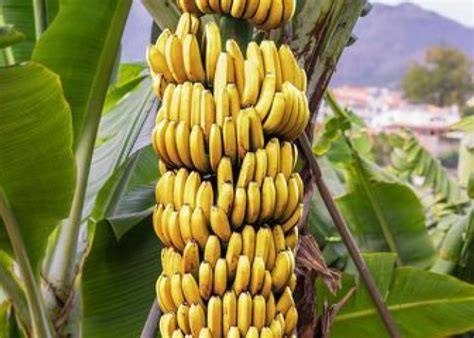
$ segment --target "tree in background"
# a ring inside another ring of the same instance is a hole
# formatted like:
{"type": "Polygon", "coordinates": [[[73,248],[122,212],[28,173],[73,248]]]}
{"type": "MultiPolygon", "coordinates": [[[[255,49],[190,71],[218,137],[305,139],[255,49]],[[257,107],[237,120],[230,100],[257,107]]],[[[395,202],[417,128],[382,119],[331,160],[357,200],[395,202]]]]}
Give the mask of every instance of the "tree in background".
{"type": "Polygon", "coordinates": [[[472,71],[474,63],[471,59],[460,50],[443,46],[434,46],[427,50],[422,64],[416,62],[410,67],[402,81],[402,86],[405,96],[412,101],[422,103],[428,103],[440,106],[445,106],[455,104],[464,109],[467,100],[474,94],[473,73],[472,71]]]}

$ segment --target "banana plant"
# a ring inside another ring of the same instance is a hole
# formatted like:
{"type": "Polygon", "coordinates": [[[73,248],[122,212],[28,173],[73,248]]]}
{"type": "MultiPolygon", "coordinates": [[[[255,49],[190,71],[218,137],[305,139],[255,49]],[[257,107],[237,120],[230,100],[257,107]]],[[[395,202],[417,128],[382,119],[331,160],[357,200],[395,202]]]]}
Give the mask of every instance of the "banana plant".
{"type": "MultiPolygon", "coordinates": [[[[115,66],[121,38],[132,0],[3,0],[0,6],[3,24],[15,27],[0,31],[3,53],[0,70],[0,221],[0,337],[137,337],[141,332],[154,301],[154,284],[159,272],[160,248],[153,232],[150,217],[154,203],[154,188],[158,177],[155,157],[149,139],[158,105],[152,93],[148,71],[140,64],[115,66]]],[[[292,46],[309,75],[309,94],[314,123],[322,96],[359,16],[368,6],[365,1],[298,0],[297,16],[292,26],[292,46]],[[310,18],[302,13],[315,13],[310,18]]],[[[142,1],[159,27],[175,29],[179,14],[174,1],[147,1],[142,1]]],[[[439,330],[434,333],[453,333],[469,328],[469,323],[458,320],[447,330],[439,330]]],[[[421,232],[425,258],[411,259],[402,262],[425,262],[431,251],[421,232]]],[[[237,33],[235,21],[221,23],[230,35],[237,33]]],[[[372,216],[371,225],[378,228],[384,221],[369,207],[372,216]]],[[[283,41],[289,37],[286,29],[274,33],[283,41]]],[[[360,225],[354,212],[350,223],[356,228],[360,225]]],[[[384,232],[378,229],[378,240],[383,243],[384,232]]],[[[414,323],[402,319],[400,324],[413,327],[414,323]]],[[[357,191],[345,188],[345,193],[357,195],[357,191]]],[[[375,250],[386,250],[390,245],[380,245],[375,250]]],[[[418,315],[427,319],[426,309],[418,315]]],[[[458,312],[465,307],[452,305],[458,312]]],[[[250,38],[248,31],[242,40],[250,38]]],[[[211,15],[204,20],[215,20],[211,15]]],[[[463,285],[462,291],[471,292],[463,285]]],[[[306,332],[315,332],[311,326],[306,332]]]]}

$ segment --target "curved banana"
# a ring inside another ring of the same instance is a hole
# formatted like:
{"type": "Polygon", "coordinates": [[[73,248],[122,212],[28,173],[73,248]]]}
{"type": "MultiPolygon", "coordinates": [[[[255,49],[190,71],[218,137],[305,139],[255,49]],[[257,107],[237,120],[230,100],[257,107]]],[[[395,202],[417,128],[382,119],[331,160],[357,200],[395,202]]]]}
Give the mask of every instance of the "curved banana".
{"type": "Polygon", "coordinates": [[[298,320],[298,313],[296,307],[293,305],[288,311],[285,317],[285,334],[289,335],[295,330],[298,320]]]}
{"type": "Polygon", "coordinates": [[[261,291],[261,293],[267,300],[272,294],[272,280],[271,273],[268,269],[267,271],[266,269],[264,279],[261,291]]]}
{"type": "Polygon", "coordinates": [[[221,161],[223,151],[222,140],[222,135],[220,127],[214,123],[211,127],[209,137],[209,158],[210,164],[212,171],[216,172],[220,161],[221,161]]]}
{"type": "Polygon", "coordinates": [[[174,331],[176,330],[177,326],[177,322],[175,313],[167,313],[161,316],[159,325],[161,334],[166,336],[171,337],[174,331]]]}
{"type": "Polygon", "coordinates": [[[214,195],[213,188],[211,182],[207,181],[203,181],[197,193],[196,200],[196,208],[201,208],[203,211],[207,221],[210,221],[211,209],[214,199],[214,195]]]}
{"type": "Polygon", "coordinates": [[[273,178],[273,180],[280,171],[280,144],[278,139],[276,138],[272,138],[267,144],[265,147],[265,150],[267,154],[267,176],[269,176],[273,178]]]}
{"type": "Polygon", "coordinates": [[[251,277],[250,282],[249,290],[252,295],[255,295],[262,289],[265,276],[265,263],[262,257],[256,257],[253,262],[252,265],[251,277]]]}
{"type": "Polygon", "coordinates": [[[264,179],[267,174],[267,155],[265,149],[258,149],[255,153],[255,168],[254,172],[253,179],[257,184],[260,188],[262,186],[264,179]]]}
{"type": "Polygon", "coordinates": [[[215,103],[216,111],[216,122],[219,127],[222,127],[224,123],[225,118],[231,116],[230,107],[230,99],[228,89],[228,85],[226,88],[222,88],[222,90],[221,94],[215,97],[216,105],[215,103]]]}
{"type": "MultiPolygon", "coordinates": [[[[221,39],[220,32],[219,28],[215,22],[211,21],[206,25],[205,30],[206,47],[205,51],[205,56],[206,79],[208,84],[211,85],[214,83],[214,77],[216,70],[217,61],[221,52],[221,39]]],[[[199,2],[203,2],[208,0],[201,0],[196,2],[199,8],[199,2]]],[[[207,13],[206,11],[201,10],[202,12],[207,13]]]]}
{"type": "Polygon", "coordinates": [[[177,321],[178,326],[182,332],[188,336],[191,332],[189,324],[189,306],[186,304],[181,303],[179,306],[176,313],[177,321]]]}
{"type": "Polygon", "coordinates": [[[159,204],[155,206],[153,213],[153,226],[155,233],[162,243],[166,246],[170,246],[171,243],[167,237],[165,237],[163,231],[161,221],[162,216],[164,209],[163,204],[159,204]]]}
{"type": "Polygon", "coordinates": [[[256,104],[259,97],[260,87],[260,78],[258,70],[258,66],[254,59],[248,59],[244,61],[244,82],[241,90],[239,90],[241,97],[241,106],[246,107],[252,106],[256,104]]]}
{"type": "Polygon", "coordinates": [[[183,261],[183,269],[185,273],[190,273],[197,274],[199,267],[200,261],[199,252],[199,248],[197,242],[193,240],[192,240],[188,242],[187,242],[184,249],[182,257],[183,261]]]}
{"type": "Polygon", "coordinates": [[[217,206],[222,209],[225,213],[226,215],[230,215],[234,197],[234,187],[232,183],[233,182],[228,181],[223,183],[222,183],[220,192],[218,193],[217,206]]]}
{"type": "Polygon", "coordinates": [[[298,206],[300,194],[299,193],[299,187],[296,178],[292,177],[288,180],[288,199],[287,204],[285,210],[282,215],[279,219],[280,220],[284,222],[285,221],[292,216],[298,206]]]}
{"type": "Polygon", "coordinates": [[[247,188],[247,203],[246,222],[250,224],[255,224],[260,214],[261,206],[261,193],[257,183],[252,181],[249,184],[247,188]]]}
{"type": "Polygon", "coordinates": [[[266,317],[265,322],[266,326],[270,326],[274,319],[275,319],[276,313],[276,302],[273,293],[270,293],[268,298],[266,300],[266,317]]]}
{"type": "Polygon", "coordinates": [[[210,235],[207,241],[206,245],[204,249],[204,261],[207,262],[214,268],[217,262],[217,261],[221,256],[221,245],[220,241],[217,236],[214,235],[210,235]]]}
{"type": "Polygon", "coordinates": [[[219,164],[217,168],[217,175],[216,173],[217,179],[218,193],[220,193],[222,186],[225,182],[228,182],[233,183],[233,172],[232,165],[231,161],[229,157],[223,157],[219,163],[219,164]]]}
{"type": "Polygon", "coordinates": [[[180,160],[186,167],[191,168],[193,167],[190,151],[190,131],[189,124],[184,121],[180,121],[176,126],[175,134],[176,142],[176,149],[180,160]]]}
{"type": "Polygon", "coordinates": [[[229,240],[232,232],[230,223],[225,211],[217,206],[212,206],[210,214],[210,226],[213,231],[219,238],[225,242],[229,240]]]}
{"type": "Polygon", "coordinates": [[[175,31],[175,35],[177,35],[182,41],[186,35],[190,32],[191,28],[191,17],[190,13],[189,13],[184,12],[180,17],[177,24],[175,31]]]}
{"type": "Polygon", "coordinates": [[[179,311],[179,306],[185,302],[184,293],[183,295],[182,286],[182,280],[181,275],[180,273],[176,273],[171,276],[171,289],[170,287],[171,292],[171,296],[173,301],[175,305],[178,309],[179,311]]]}
{"type": "Polygon", "coordinates": [[[247,194],[245,188],[241,187],[237,187],[235,190],[235,194],[230,219],[233,229],[237,229],[242,226],[245,219],[246,214],[247,202],[247,194]]]}
{"type": "Polygon", "coordinates": [[[153,131],[153,137],[152,139],[154,148],[159,158],[167,164],[172,164],[170,159],[166,151],[166,144],[165,135],[167,127],[168,127],[169,122],[170,121],[165,119],[165,120],[160,121],[155,127],[153,131]]]}
{"type": "Polygon", "coordinates": [[[257,232],[256,236],[255,247],[255,258],[258,257],[262,257],[265,263],[266,266],[267,263],[268,255],[270,247],[270,238],[272,234],[271,230],[267,227],[261,227],[257,232]]]}
{"type": "Polygon", "coordinates": [[[233,280],[237,267],[239,258],[242,253],[243,246],[243,242],[242,235],[237,232],[233,232],[229,240],[227,247],[225,258],[227,264],[227,268],[228,276],[229,280],[233,280]]]}
{"type": "Polygon", "coordinates": [[[227,337],[233,337],[232,334],[237,334],[236,337],[240,337],[240,333],[236,327],[237,323],[237,298],[233,290],[228,290],[224,295],[222,300],[223,310],[223,332],[225,333],[229,332],[227,337]],[[237,329],[237,333],[233,333],[233,332],[237,329]]]}
{"type": "Polygon", "coordinates": [[[196,204],[196,198],[197,192],[201,184],[201,178],[198,172],[192,171],[188,176],[187,180],[186,181],[184,193],[183,203],[188,205],[192,208],[194,209],[196,204]]]}
{"type": "Polygon", "coordinates": [[[282,228],[285,233],[289,231],[297,225],[302,216],[303,212],[303,208],[304,208],[302,203],[300,203],[297,207],[293,214],[282,224],[282,228]]]}
{"type": "Polygon", "coordinates": [[[234,76],[235,83],[239,93],[242,93],[243,91],[245,81],[244,68],[244,57],[240,48],[236,41],[233,39],[228,39],[226,43],[226,51],[230,57],[233,63],[233,67],[235,75],[234,76]]]}
{"type": "Polygon", "coordinates": [[[206,262],[202,262],[199,267],[198,277],[199,283],[199,292],[201,297],[205,300],[209,299],[213,291],[213,269],[210,263],[206,262]]]}
{"type": "Polygon", "coordinates": [[[190,152],[192,161],[194,166],[201,172],[208,172],[210,169],[210,165],[208,156],[205,151],[205,143],[203,129],[197,125],[192,128],[190,136],[190,152]]]}
{"type": "MultiPolygon", "coordinates": [[[[208,0],[194,0],[199,11],[203,13],[208,14],[212,13],[212,11],[210,7],[209,2],[208,0]]],[[[196,336],[200,333],[198,332],[195,336],[196,336]]]]}
{"type": "Polygon", "coordinates": [[[166,130],[165,135],[165,140],[166,150],[172,164],[176,166],[181,166],[183,165],[179,157],[176,142],[176,123],[178,123],[174,121],[170,121],[166,130]]]}
{"type": "Polygon", "coordinates": [[[203,85],[200,83],[194,83],[193,88],[191,111],[190,115],[191,117],[190,123],[190,127],[193,127],[197,125],[200,125],[201,117],[201,103],[202,93],[205,89],[203,85]]]}
{"type": "Polygon", "coordinates": [[[233,0],[230,13],[232,17],[237,18],[241,18],[244,12],[246,6],[246,2],[251,0],[233,0]]]}
{"type": "Polygon", "coordinates": [[[237,117],[236,123],[237,133],[237,144],[239,159],[242,160],[247,152],[250,150],[250,121],[249,112],[246,110],[242,110],[237,117]]]}
{"type": "Polygon", "coordinates": [[[184,250],[185,244],[182,238],[179,225],[179,221],[178,212],[176,211],[172,211],[169,215],[168,222],[167,220],[168,231],[172,245],[181,252],[184,250]]]}
{"type": "Polygon", "coordinates": [[[247,0],[247,2],[245,10],[243,14],[243,17],[247,19],[251,19],[255,14],[257,10],[259,3],[259,1],[257,0],[247,0]]]}
{"type": "Polygon", "coordinates": [[[208,140],[211,127],[215,122],[216,117],[215,106],[214,98],[211,91],[206,89],[202,92],[201,101],[201,106],[200,110],[201,118],[200,124],[204,133],[207,141],[208,140]]]}
{"type": "Polygon", "coordinates": [[[187,273],[183,275],[182,280],[182,287],[185,298],[188,304],[194,304],[196,303],[204,307],[204,304],[202,299],[200,295],[199,288],[198,284],[195,279],[191,273],[187,273]]]}
{"type": "Polygon", "coordinates": [[[247,46],[246,57],[247,59],[252,60],[257,64],[258,71],[259,77],[260,82],[262,82],[265,76],[265,72],[264,65],[263,56],[259,46],[258,45],[255,41],[251,41],[247,46]]]}
{"type": "Polygon", "coordinates": [[[228,117],[224,119],[224,124],[222,130],[223,138],[224,152],[225,156],[229,157],[234,165],[237,163],[238,156],[237,143],[237,134],[233,118],[228,117]]]}
{"type": "Polygon", "coordinates": [[[242,233],[242,255],[244,255],[248,258],[251,263],[254,261],[255,252],[256,238],[256,234],[255,230],[252,226],[248,225],[247,225],[243,228],[242,233]]]}
{"type": "Polygon", "coordinates": [[[283,4],[282,0],[272,0],[272,4],[268,15],[261,28],[267,31],[276,28],[280,25],[282,21],[283,9],[283,4]]]}
{"type": "Polygon", "coordinates": [[[295,13],[296,9],[296,0],[283,0],[283,6],[284,10],[283,15],[283,23],[286,24],[292,19],[295,13]]]}
{"type": "Polygon", "coordinates": [[[207,321],[208,319],[207,325],[210,330],[212,334],[212,338],[222,338],[222,301],[220,297],[214,296],[209,299],[207,310],[207,321]]]}
{"type": "Polygon", "coordinates": [[[263,80],[260,92],[255,108],[261,120],[264,121],[269,112],[273,102],[277,86],[276,77],[275,73],[266,73],[266,74],[263,80]]]}
{"type": "Polygon", "coordinates": [[[280,172],[284,174],[285,178],[288,180],[291,174],[292,174],[294,161],[293,156],[294,152],[293,149],[293,145],[289,142],[284,141],[281,145],[280,156],[280,161],[281,159],[280,166],[280,172]]]}
{"type": "Polygon", "coordinates": [[[227,269],[227,263],[225,258],[219,258],[216,263],[216,265],[214,269],[214,276],[213,280],[214,284],[213,290],[214,294],[218,295],[218,296],[222,297],[226,291],[227,287],[228,272],[227,269]]]}
{"type": "Polygon", "coordinates": [[[288,251],[283,251],[277,254],[274,268],[272,270],[272,276],[273,290],[278,291],[282,289],[287,283],[291,275],[292,271],[291,267],[292,267],[291,257],[289,255],[288,251]]]}
{"type": "Polygon", "coordinates": [[[285,234],[281,226],[277,225],[272,228],[273,238],[275,245],[275,249],[277,253],[286,249],[286,245],[285,234]]]}
{"type": "Polygon", "coordinates": [[[206,246],[209,236],[209,232],[206,218],[203,210],[199,207],[193,210],[191,218],[191,223],[192,237],[196,240],[198,244],[200,249],[203,250],[206,246]]]}
{"type": "Polygon", "coordinates": [[[288,186],[287,181],[283,173],[278,173],[275,180],[275,188],[276,196],[275,207],[273,217],[275,219],[280,219],[286,208],[288,200],[288,186]]]}
{"type": "Polygon", "coordinates": [[[235,277],[233,285],[233,289],[238,295],[247,290],[248,285],[249,287],[251,269],[250,264],[249,258],[244,255],[240,255],[239,258],[236,270],[235,277]]]}
{"type": "Polygon", "coordinates": [[[258,25],[260,25],[264,23],[266,19],[269,14],[273,0],[260,0],[258,4],[257,10],[255,12],[252,18],[252,22],[253,21],[258,25]]]}
{"type": "MultiPolygon", "coordinates": [[[[157,47],[153,45],[149,45],[146,52],[147,60],[148,65],[150,69],[152,75],[163,74],[167,82],[168,81],[172,80],[172,75],[168,67],[165,56],[161,53],[157,47]]],[[[162,96],[165,97],[165,95],[162,96]]]]}
{"type": "Polygon", "coordinates": [[[262,188],[262,192],[261,197],[262,195],[261,209],[259,217],[259,221],[263,222],[272,219],[276,205],[276,189],[274,180],[270,177],[266,177],[263,184],[262,188]]]}
{"type": "Polygon", "coordinates": [[[298,227],[294,227],[288,232],[287,233],[285,239],[285,245],[289,248],[293,250],[295,250],[296,249],[298,244],[299,232],[298,227]]]}
{"type": "Polygon", "coordinates": [[[286,105],[285,96],[282,92],[277,92],[274,97],[271,108],[263,124],[263,130],[268,134],[276,134],[277,129],[282,126],[282,122],[286,113],[286,105]]]}
{"type": "Polygon", "coordinates": [[[247,292],[243,292],[238,296],[237,313],[237,325],[243,338],[246,336],[247,332],[251,326],[252,320],[252,312],[253,306],[252,299],[251,295],[247,292]]]}
{"type": "Polygon", "coordinates": [[[193,337],[197,337],[202,329],[206,326],[206,314],[203,306],[197,303],[191,303],[189,311],[189,322],[191,333],[193,337]]]}
{"type": "Polygon", "coordinates": [[[183,50],[181,41],[178,36],[173,34],[167,39],[165,49],[165,54],[166,60],[174,79],[178,83],[182,83],[187,80],[187,77],[185,71],[183,57],[183,50]]]}
{"type": "Polygon", "coordinates": [[[265,141],[264,137],[264,133],[261,121],[254,108],[248,108],[250,125],[250,150],[255,151],[264,147],[264,143],[265,141]]]}
{"type": "Polygon", "coordinates": [[[260,332],[265,325],[266,319],[266,302],[265,298],[261,295],[256,295],[253,299],[253,326],[256,327],[260,332]]]}
{"type": "Polygon", "coordinates": [[[173,201],[175,209],[179,210],[182,206],[184,201],[185,184],[189,174],[188,170],[183,167],[179,169],[178,170],[175,175],[174,186],[174,199],[173,201]]]}
{"type": "Polygon", "coordinates": [[[187,122],[188,126],[190,124],[191,118],[192,103],[193,85],[192,83],[187,81],[182,86],[180,101],[179,106],[178,121],[182,121],[187,122]]]}
{"type": "Polygon", "coordinates": [[[218,99],[221,94],[223,89],[226,88],[228,83],[234,83],[235,79],[235,73],[233,61],[227,52],[221,52],[218,58],[215,71],[213,87],[214,93],[217,99],[218,99]]]}

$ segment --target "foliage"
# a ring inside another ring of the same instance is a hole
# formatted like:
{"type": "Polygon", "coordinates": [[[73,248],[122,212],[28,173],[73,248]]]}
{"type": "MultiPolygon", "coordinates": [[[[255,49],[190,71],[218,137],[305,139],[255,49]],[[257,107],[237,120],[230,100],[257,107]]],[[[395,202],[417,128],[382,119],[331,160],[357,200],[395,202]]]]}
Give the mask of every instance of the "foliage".
{"type": "MultiPolygon", "coordinates": [[[[450,276],[443,275],[408,267],[395,267],[395,256],[390,254],[365,254],[365,259],[379,290],[388,306],[403,337],[436,337],[447,336],[467,331],[474,328],[474,323],[471,319],[474,315],[474,286],[460,281],[450,276]]],[[[330,304],[334,304],[343,298],[352,287],[357,286],[357,290],[335,318],[330,337],[388,337],[381,321],[365,287],[358,278],[345,274],[342,280],[342,290],[334,297],[328,292],[322,290],[322,283],[319,287],[320,292],[328,297],[330,304]]]]}
{"type": "Polygon", "coordinates": [[[445,106],[454,104],[463,107],[473,90],[472,77],[472,71],[473,61],[460,50],[455,49],[443,46],[435,46],[426,51],[424,62],[423,64],[415,63],[410,67],[402,81],[402,86],[406,97],[415,102],[429,103],[439,106],[445,106]]]}

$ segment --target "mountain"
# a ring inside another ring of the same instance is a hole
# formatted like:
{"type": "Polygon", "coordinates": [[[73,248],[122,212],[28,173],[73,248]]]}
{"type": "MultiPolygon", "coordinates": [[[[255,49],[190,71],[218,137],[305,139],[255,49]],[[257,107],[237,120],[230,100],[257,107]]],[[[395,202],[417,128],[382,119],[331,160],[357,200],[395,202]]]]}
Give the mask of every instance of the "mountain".
{"type": "Polygon", "coordinates": [[[354,85],[380,85],[392,87],[398,87],[401,79],[405,73],[410,62],[423,59],[425,50],[433,45],[440,44],[461,49],[472,58],[474,58],[474,28],[469,28],[447,18],[409,3],[405,3],[395,6],[375,4],[369,15],[360,19],[355,28],[355,35],[359,38],[356,42],[345,50],[331,85],[349,84],[354,85]]]}

